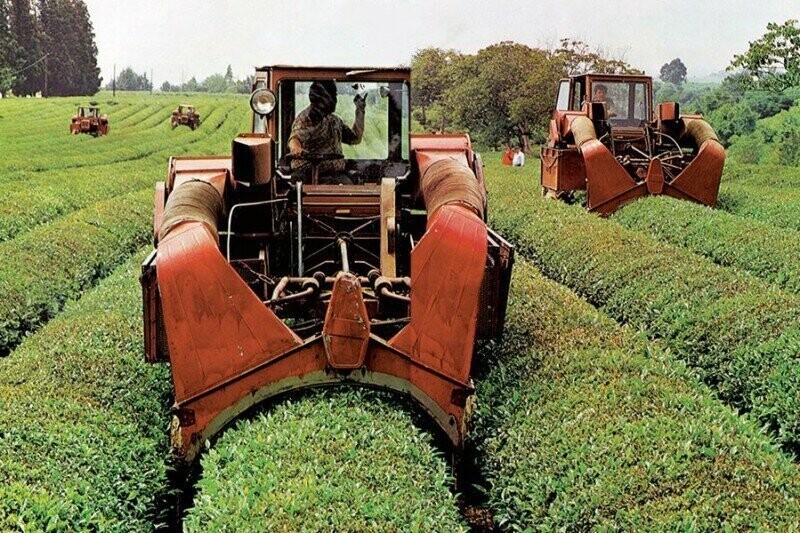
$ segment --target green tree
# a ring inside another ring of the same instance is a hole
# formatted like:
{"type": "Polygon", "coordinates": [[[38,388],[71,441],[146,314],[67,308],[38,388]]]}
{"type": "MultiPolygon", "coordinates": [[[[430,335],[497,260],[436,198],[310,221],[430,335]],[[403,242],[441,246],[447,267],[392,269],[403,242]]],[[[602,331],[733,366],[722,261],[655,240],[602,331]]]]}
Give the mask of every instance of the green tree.
{"type": "Polygon", "coordinates": [[[462,58],[457,64],[456,84],[447,90],[446,99],[453,110],[458,124],[468,129],[482,142],[492,145],[515,142],[529,152],[531,135],[542,136],[548,122],[553,98],[553,89],[562,73],[562,64],[559,57],[547,51],[512,42],[502,42],[480,50],[476,56],[462,58]]]}
{"type": "Polygon", "coordinates": [[[206,91],[212,93],[220,93],[233,92],[235,86],[231,77],[230,81],[227,77],[220,74],[213,74],[205,79],[202,83],[200,90],[206,91]]]}
{"type": "Polygon", "coordinates": [[[740,83],[747,88],[757,87],[762,89],[779,92],[791,87],[800,85],[800,28],[797,20],[791,19],[782,24],[772,23],[767,24],[767,32],[759,39],[749,43],[749,50],[741,55],[735,55],[733,60],[727,70],[742,69],[747,75],[740,78],[740,83]]]}
{"type": "Polygon", "coordinates": [[[448,50],[432,47],[415,51],[411,63],[413,85],[412,98],[412,106],[417,110],[415,118],[425,127],[429,127],[429,111],[433,108],[435,119],[431,121],[430,130],[444,131],[448,120],[448,113],[444,101],[445,90],[453,84],[455,75],[455,69],[453,63],[459,61],[463,56],[455,50],[448,50]]]}
{"type": "Polygon", "coordinates": [[[75,78],[74,90],[78,94],[92,94],[96,93],[102,82],[97,61],[98,50],[96,45],[93,27],[87,8],[83,0],[70,0],[73,20],[82,31],[77,32],[76,45],[73,54],[73,58],[80,67],[75,78]]]}
{"type": "Polygon", "coordinates": [[[740,102],[735,104],[731,103],[726,103],[712,112],[707,116],[708,122],[712,125],[720,140],[727,147],[734,136],[741,136],[750,133],[755,129],[758,116],[747,104],[740,102]]]}
{"type": "Polygon", "coordinates": [[[248,94],[252,91],[251,90],[254,80],[254,75],[249,75],[242,80],[235,80],[235,93],[248,94]]]}
{"type": "Polygon", "coordinates": [[[129,66],[125,68],[118,74],[116,82],[116,87],[118,90],[141,91],[149,91],[151,88],[151,84],[146,74],[138,74],[129,66]]]}
{"type": "Polygon", "coordinates": [[[16,66],[14,62],[18,46],[16,41],[11,31],[10,22],[10,4],[8,0],[0,0],[0,97],[11,89],[16,78],[16,66]]]}
{"type": "Polygon", "coordinates": [[[686,78],[687,70],[680,58],[675,58],[670,62],[663,65],[660,70],[660,79],[671,84],[680,85],[684,83],[686,78]]]}
{"type": "Polygon", "coordinates": [[[30,0],[11,0],[10,25],[11,33],[18,46],[15,50],[12,64],[17,73],[13,86],[14,93],[18,95],[31,95],[42,89],[44,60],[41,43],[42,37],[38,21],[32,8],[30,0]]]}
{"type": "Polygon", "coordinates": [[[194,76],[183,84],[183,90],[187,92],[196,92],[200,91],[200,86],[195,77],[194,76]]]}
{"type": "Polygon", "coordinates": [[[97,53],[92,27],[88,12],[82,0],[38,0],[38,7],[42,36],[42,48],[47,57],[44,64],[46,69],[46,96],[65,96],[87,94],[94,94],[100,86],[99,70],[96,59],[97,53]]]}

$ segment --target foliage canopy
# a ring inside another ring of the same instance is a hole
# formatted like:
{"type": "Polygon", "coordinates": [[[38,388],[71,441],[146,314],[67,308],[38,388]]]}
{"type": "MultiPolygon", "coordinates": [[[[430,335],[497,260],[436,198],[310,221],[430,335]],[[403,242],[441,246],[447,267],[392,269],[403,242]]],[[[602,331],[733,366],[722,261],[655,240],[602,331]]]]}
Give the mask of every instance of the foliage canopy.
{"type": "Polygon", "coordinates": [[[736,55],[727,70],[742,69],[748,75],[741,78],[742,84],[748,88],[756,87],[772,91],[782,91],[790,87],[800,85],[800,28],[796,19],[790,19],[782,24],[772,23],[767,24],[767,32],[759,39],[749,43],[749,50],[741,55],[736,55]]]}

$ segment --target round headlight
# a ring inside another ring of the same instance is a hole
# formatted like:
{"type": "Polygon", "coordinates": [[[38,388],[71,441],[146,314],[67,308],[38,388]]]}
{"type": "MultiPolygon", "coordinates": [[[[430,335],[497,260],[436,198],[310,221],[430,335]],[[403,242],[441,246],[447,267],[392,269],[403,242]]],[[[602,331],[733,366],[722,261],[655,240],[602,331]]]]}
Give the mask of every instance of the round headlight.
{"type": "Polygon", "coordinates": [[[276,105],[276,97],[274,93],[268,89],[262,88],[263,89],[258,89],[253,92],[250,99],[250,105],[252,110],[256,113],[263,116],[269,115],[274,109],[276,105]]]}

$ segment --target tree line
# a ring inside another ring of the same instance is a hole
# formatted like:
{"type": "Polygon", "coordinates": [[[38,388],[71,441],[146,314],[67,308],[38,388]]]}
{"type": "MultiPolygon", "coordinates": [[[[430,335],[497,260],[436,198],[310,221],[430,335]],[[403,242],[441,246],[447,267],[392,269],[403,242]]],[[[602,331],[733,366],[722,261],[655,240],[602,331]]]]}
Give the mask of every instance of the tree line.
{"type": "Polygon", "coordinates": [[[489,146],[516,144],[529,151],[530,142],[540,142],[546,134],[555,96],[554,91],[559,78],[582,72],[615,73],[640,73],[622,58],[614,57],[600,49],[594,50],[580,40],[562,39],[559,46],[552,49],[535,48],[523,44],[505,41],[483,48],[473,55],[445,49],[430,47],[417,51],[412,58],[411,65],[414,82],[412,97],[413,118],[424,130],[444,132],[453,129],[466,129],[479,143],[489,146]]]}
{"type": "Polygon", "coordinates": [[[39,93],[45,96],[64,96],[94,94],[101,85],[100,70],[97,65],[97,50],[93,28],[86,5],[82,0],[0,0],[0,94],[11,90],[16,95],[32,95],[39,93]]]}
{"type": "MultiPolygon", "coordinates": [[[[194,75],[187,81],[181,84],[174,84],[164,80],[160,87],[160,92],[197,92],[220,93],[239,93],[246,94],[250,93],[253,80],[251,75],[242,80],[234,78],[231,65],[228,65],[225,74],[212,74],[199,83],[194,75]]],[[[112,89],[134,91],[150,91],[154,88],[153,81],[148,78],[146,73],[138,74],[130,66],[125,68],[120,72],[115,81],[113,80],[106,85],[106,89],[112,89]]]]}
{"type": "MultiPolygon", "coordinates": [[[[503,42],[486,47],[473,54],[433,47],[417,50],[411,61],[414,84],[412,93],[413,115],[416,128],[431,132],[468,131],[475,140],[486,146],[519,145],[528,152],[531,143],[540,143],[546,140],[558,79],[580,73],[640,73],[622,58],[614,57],[601,49],[594,49],[580,40],[562,39],[559,46],[547,49],[511,42],[503,42]]],[[[789,20],[782,24],[770,23],[765,34],[759,39],[750,43],[746,52],[734,56],[728,68],[730,74],[722,83],[701,85],[686,83],[687,69],[679,57],[664,64],[659,72],[660,82],[655,82],[655,101],[679,101],[682,111],[704,113],[726,146],[735,138],[753,132],[758,119],[771,116],[789,108],[800,98],[800,29],[796,20],[789,20]]]]}

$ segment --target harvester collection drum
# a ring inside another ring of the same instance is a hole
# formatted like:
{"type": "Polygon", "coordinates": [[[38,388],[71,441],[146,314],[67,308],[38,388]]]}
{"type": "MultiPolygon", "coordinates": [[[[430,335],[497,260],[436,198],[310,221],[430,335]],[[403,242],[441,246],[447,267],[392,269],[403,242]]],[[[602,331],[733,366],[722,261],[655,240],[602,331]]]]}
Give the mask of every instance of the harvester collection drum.
{"type": "Polygon", "coordinates": [[[549,197],[570,198],[574,191],[586,190],[586,208],[601,215],[608,215],[626,203],[646,195],[663,194],[712,206],[716,203],[725,157],[724,150],[710,125],[699,115],[680,115],[679,104],[672,102],[661,103],[653,114],[652,78],[645,76],[602,74],[585,74],[560,80],[547,145],[541,149],[541,175],[542,193],[549,197]]]}
{"type": "Polygon", "coordinates": [[[475,396],[471,375],[476,341],[502,333],[514,249],[486,225],[486,192],[481,161],[467,135],[410,135],[410,73],[409,69],[349,68],[313,68],[274,66],[255,70],[252,131],[234,138],[229,157],[171,157],[166,181],[155,186],[154,250],[142,267],[146,356],[149,362],[170,362],[175,394],[172,440],[176,457],[190,462],[209,439],[243,411],[271,397],[294,389],[346,382],[389,389],[410,396],[447,436],[457,451],[463,444],[475,396]],[[354,103],[361,100],[368,125],[359,142],[336,153],[289,152],[294,122],[308,101],[314,83],[335,83],[340,117],[358,115],[354,103]],[[333,160],[341,171],[339,183],[325,182],[322,169],[333,160]]]}

